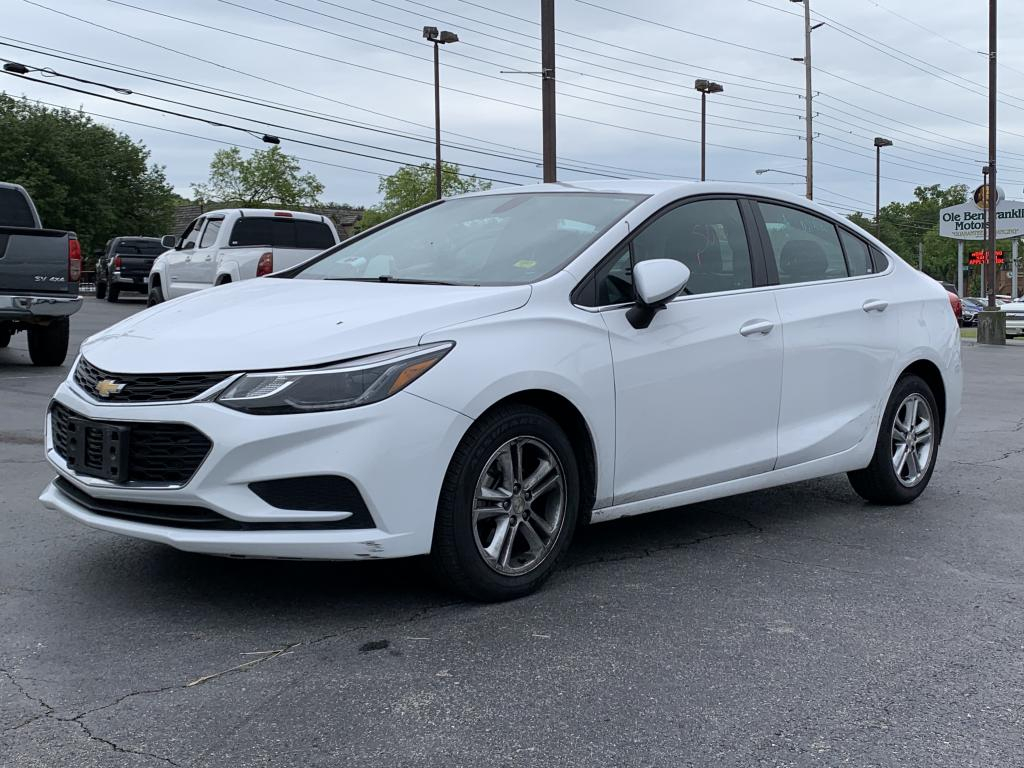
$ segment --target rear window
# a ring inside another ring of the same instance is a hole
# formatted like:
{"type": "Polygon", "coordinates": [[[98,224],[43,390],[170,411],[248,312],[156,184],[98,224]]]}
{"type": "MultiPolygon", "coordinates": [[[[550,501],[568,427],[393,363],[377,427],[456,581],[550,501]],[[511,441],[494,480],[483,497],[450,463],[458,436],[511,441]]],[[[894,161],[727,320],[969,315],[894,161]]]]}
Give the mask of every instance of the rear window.
{"type": "Polygon", "coordinates": [[[25,196],[18,190],[7,188],[0,188],[0,226],[6,226],[32,228],[36,226],[32,211],[25,196]]]}
{"type": "Polygon", "coordinates": [[[114,250],[116,254],[127,255],[159,255],[165,251],[159,241],[122,241],[116,246],[114,250]]]}
{"type": "Polygon", "coordinates": [[[277,248],[292,248],[322,250],[334,245],[335,241],[331,231],[327,224],[316,221],[289,219],[282,217],[246,217],[238,220],[233,227],[229,242],[229,246],[269,246],[277,248]]]}

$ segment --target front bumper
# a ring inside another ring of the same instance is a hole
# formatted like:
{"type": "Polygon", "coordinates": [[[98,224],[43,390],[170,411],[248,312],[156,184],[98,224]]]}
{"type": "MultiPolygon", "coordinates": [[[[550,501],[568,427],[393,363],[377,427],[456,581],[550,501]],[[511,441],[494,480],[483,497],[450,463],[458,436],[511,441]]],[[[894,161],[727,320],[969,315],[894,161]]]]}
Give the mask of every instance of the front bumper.
{"type": "Polygon", "coordinates": [[[186,551],[261,558],[358,559],[411,556],[429,552],[438,497],[450,457],[471,421],[468,417],[404,391],[372,406],[324,413],[274,416],[251,416],[209,402],[151,405],[101,404],[83,395],[75,386],[64,381],[54,398],[85,417],[106,421],[162,421],[188,423],[211,438],[214,446],[192,478],[182,486],[120,485],[74,473],[54,450],[49,416],[46,422],[46,457],[62,478],[92,498],[146,504],[199,506],[245,524],[275,524],[276,530],[205,530],[148,523],[97,514],[51,482],[42,493],[40,502],[94,528],[170,545],[186,551]],[[267,503],[249,488],[249,483],[313,475],[340,475],[353,481],[372,515],[374,528],[289,530],[288,523],[319,523],[347,519],[351,513],[282,509],[267,503]]]}
{"type": "Polygon", "coordinates": [[[68,316],[78,311],[82,305],[82,298],[78,296],[44,296],[22,295],[0,295],[0,319],[11,320],[28,320],[68,316]]]}

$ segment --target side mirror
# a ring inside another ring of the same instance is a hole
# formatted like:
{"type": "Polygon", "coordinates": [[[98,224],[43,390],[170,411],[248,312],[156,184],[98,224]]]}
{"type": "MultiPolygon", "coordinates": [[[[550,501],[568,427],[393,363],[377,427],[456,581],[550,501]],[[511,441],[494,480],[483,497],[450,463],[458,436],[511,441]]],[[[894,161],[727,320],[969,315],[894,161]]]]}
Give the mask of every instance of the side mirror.
{"type": "Polygon", "coordinates": [[[177,237],[173,235],[166,235],[161,238],[161,244],[163,248],[170,249],[175,248],[177,241],[177,237]]]}
{"type": "Polygon", "coordinates": [[[640,262],[634,266],[632,274],[637,303],[627,313],[627,319],[635,329],[647,328],[653,319],[654,315],[683,290],[690,277],[690,270],[683,263],[670,259],[654,259],[640,262]]]}

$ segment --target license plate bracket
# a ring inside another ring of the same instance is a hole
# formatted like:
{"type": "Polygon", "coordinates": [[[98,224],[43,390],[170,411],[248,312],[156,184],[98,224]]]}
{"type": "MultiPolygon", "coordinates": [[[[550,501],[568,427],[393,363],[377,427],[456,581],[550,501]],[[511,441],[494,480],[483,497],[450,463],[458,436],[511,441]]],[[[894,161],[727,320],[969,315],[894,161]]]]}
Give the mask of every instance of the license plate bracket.
{"type": "Polygon", "coordinates": [[[69,469],[81,475],[95,477],[116,483],[124,483],[128,480],[130,430],[130,426],[110,424],[71,417],[68,421],[68,452],[67,463],[69,469]]]}

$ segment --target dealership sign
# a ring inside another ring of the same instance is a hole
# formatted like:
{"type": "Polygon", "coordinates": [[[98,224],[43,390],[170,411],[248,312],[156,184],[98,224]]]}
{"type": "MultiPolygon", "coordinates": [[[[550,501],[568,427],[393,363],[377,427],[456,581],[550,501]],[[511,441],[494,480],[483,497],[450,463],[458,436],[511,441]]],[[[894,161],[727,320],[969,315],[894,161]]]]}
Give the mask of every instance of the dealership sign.
{"type": "MultiPolygon", "coordinates": [[[[942,209],[940,213],[940,236],[961,240],[983,240],[986,214],[973,201],[942,209]]],[[[997,238],[1008,238],[1024,236],[1024,201],[1001,200],[997,208],[997,238]]]]}

